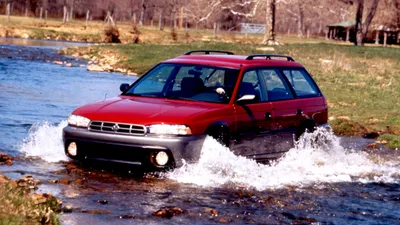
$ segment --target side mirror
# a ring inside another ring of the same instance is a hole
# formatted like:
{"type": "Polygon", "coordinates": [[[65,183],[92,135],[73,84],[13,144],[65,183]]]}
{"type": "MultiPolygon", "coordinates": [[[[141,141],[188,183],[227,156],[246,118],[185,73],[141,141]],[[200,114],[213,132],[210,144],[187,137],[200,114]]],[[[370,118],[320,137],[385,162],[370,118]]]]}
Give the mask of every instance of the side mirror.
{"type": "Polygon", "coordinates": [[[256,96],[254,95],[245,95],[243,96],[236,101],[237,103],[241,102],[245,102],[254,100],[256,96]]]}
{"type": "Polygon", "coordinates": [[[130,85],[128,83],[124,83],[120,85],[120,91],[123,92],[124,92],[128,89],[130,85]]]}

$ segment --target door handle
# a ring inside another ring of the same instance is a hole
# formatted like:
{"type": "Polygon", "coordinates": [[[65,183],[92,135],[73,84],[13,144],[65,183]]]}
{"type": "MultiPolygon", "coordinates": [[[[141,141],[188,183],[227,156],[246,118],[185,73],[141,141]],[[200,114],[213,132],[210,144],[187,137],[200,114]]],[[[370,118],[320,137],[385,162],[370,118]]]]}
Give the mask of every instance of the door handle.
{"type": "Polygon", "coordinates": [[[265,115],[265,119],[268,120],[272,118],[272,116],[270,112],[266,112],[265,115]]]}
{"type": "Polygon", "coordinates": [[[296,114],[299,115],[303,115],[303,111],[300,109],[298,109],[296,114]]]}

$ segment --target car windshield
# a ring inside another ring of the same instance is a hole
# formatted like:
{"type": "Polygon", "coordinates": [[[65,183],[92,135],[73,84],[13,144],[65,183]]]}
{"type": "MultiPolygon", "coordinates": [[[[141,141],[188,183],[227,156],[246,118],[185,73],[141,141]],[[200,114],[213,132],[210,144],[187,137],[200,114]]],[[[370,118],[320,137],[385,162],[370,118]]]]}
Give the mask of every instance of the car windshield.
{"type": "Polygon", "coordinates": [[[230,99],[238,77],[239,71],[240,70],[198,65],[166,64],[160,64],[146,74],[128,90],[123,95],[127,95],[143,96],[160,98],[181,99],[206,102],[223,103],[228,103],[230,99]]]}

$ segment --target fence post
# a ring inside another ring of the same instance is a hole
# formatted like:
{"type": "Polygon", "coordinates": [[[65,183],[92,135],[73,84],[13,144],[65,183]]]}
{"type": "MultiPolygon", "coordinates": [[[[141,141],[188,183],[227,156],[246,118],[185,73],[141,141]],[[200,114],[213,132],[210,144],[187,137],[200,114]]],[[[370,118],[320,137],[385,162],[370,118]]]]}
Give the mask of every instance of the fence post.
{"type": "Polygon", "coordinates": [[[379,43],[379,35],[380,31],[378,30],[376,30],[375,43],[377,46],[379,43]]]}
{"type": "Polygon", "coordinates": [[[10,23],[10,19],[11,9],[10,3],[7,4],[7,10],[6,8],[8,19],[8,23],[10,23]]]}
{"type": "Polygon", "coordinates": [[[387,40],[388,32],[386,31],[384,31],[384,36],[383,47],[387,47],[387,40]]]}
{"type": "Polygon", "coordinates": [[[217,24],[218,23],[214,22],[213,27],[214,32],[213,33],[215,39],[217,35],[217,24]]]}
{"type": "Polygon", "coordinates": [[[90,15],[90,11],[88,10],[87,9],[86,16],[85,26],[88,26],[88,22],[90,15]]]}

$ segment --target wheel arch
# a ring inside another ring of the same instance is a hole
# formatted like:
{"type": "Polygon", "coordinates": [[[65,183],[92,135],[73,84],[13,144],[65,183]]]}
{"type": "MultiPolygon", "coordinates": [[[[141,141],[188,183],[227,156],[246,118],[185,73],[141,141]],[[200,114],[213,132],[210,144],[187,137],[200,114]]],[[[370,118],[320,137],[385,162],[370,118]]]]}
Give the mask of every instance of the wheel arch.
{"type": "Polygon", "coordinates": [[[230,128],[228,123],[224,121],[215,121],[208,126],[205,132],[205,134],[209,135],[218,141],[226,146],[229,146],[230,138],[230,128]]]}

